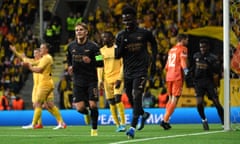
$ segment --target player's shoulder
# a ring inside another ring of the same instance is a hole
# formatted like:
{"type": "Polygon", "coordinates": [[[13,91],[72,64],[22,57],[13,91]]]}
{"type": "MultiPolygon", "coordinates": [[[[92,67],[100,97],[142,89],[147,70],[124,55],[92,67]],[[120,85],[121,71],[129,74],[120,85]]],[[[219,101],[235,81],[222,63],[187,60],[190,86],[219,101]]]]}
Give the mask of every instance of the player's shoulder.
{"type": "Polygon", "coordinates": [[[121,37],[119,36],[125,35],[123,34],[127,31],[124,30],[119,31],[116,35],[116,37],[121,37]]]}
{"type": "Polygon", "coordinates": [[[212,53],[207,54],[211,57],[215,58],[216,59],[217,59],[217,55],[216,55],[212,53]]]}
{"type": "Polygon", "coordinates": [[[72,47],[72,46],[77,44],[76,40],[74,40],[68,43],[68,47],[72,47]]]}
{"type": "Polygon", "coordinates": [[[197,58],[201,57],[201,53],[200,52],[196,52],[195,54],[194,52],[193,58],[197,58]]]}
{"type": "Polygon", "coordinates": [[[137,30],[147,32],[151,32],[149,30],[143,27],[138,27],[137,30]]]}
{"type": "Polygon", "coordinates": [[[153,33],[151,31],[145,28],[139,27],[136,29],[136,32],[141,33],[147,36],[151,35],[153,33]]]}
{"type": "Polygon", "coordinates": [[[87,44],[93,47],[99,48],[99,46],[95,41],[89,40],[88,40],[87,44]]]}

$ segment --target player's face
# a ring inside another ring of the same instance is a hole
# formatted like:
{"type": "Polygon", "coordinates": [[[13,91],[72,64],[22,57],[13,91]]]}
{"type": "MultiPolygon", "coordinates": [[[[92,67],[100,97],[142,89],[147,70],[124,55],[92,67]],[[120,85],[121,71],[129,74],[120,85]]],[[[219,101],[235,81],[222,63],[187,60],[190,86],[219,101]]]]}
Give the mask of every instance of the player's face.
{"type": "Polygon", "coordinates": [[[45,44],[41,44],[40,49],[40,55],[43,56],[43,55],[48,53],[48,49],[45,44]]]}
{"type": "Polygon", "coordinates": [[[199,47],[200,45],[200,52],[203,54],[207,53],[208,49],[208,48],[207,44],[203,43],[200,43],[199,47]]]}
{"type": "Polygon", "coordinates": [[[122,21],[125,26],[127,30],[131,30],[135,28],[135,17],[131,14],[123,14],[122,17],[122,21]]]}
{"type": "Polygon", "coordinates": [[[75,34],[77,39],[81,39],[86,37],[88,33],[88,30],[83,27],[84,26],[78,25],[75,27],[75,34]]]}
{"type": "Polygon", "coordinates": [[[113,44],[113,39],[110,34],[107,33],[103,33],[101,36],[103,44],[105,45],[109,45],[113,44]]]}
{"type": "Polygon", "coordinates": [[[184,47],[185,46],[189,45],[188,44],[189,39],[187,38],[183,40],[184,47]]]}
{"type": "Polygon", "coordinates": [[[40,50],[34,50],[34,57],[35,59],[39,59],[41,57],[40,52],[40,50]]]}

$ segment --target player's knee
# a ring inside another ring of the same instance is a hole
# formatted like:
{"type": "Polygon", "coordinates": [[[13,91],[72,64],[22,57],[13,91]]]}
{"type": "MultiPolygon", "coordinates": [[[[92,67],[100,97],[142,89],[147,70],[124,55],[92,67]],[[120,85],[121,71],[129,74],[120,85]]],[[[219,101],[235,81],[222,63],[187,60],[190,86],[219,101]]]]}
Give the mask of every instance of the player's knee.
{"type": "Polygon", "coordinates": [[[138,89],[134,89],[136,90],[132,90],[134,91],[132,92],[134,101],[138,99],[138,98],[142,98],[142,91],[138,89]]]}
{"type": "Polygon", "coordinates": [[[80,113],[85,114],[86,113],[86,109],[83,107],[76,107],[76,110],[80,113]]]}
{"type": "Polygon", "coordinates": [[[109,104],[111,105],[115,105],[115,99],[113,98],[109,99],[108,100],[109,104]]]}
{"type": "Polygon", "coordinates": [[[117,103],[121,102],[121,96],[122,95],[118,94],[116,95],[115,96],[115,102],[117,103]]]}

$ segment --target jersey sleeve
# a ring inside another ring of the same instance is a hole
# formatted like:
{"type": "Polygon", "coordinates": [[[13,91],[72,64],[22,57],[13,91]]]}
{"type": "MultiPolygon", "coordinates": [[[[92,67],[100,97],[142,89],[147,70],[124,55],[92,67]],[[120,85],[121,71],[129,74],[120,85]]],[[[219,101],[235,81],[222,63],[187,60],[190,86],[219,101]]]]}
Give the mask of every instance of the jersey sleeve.
{"type": "Polygon", "coordinates": [[[68,45],[67,48],[67,52],[66,56],[67,58],[67,62],[68,66],[72,66],[72,56],[71,49],[71,45],[68,45]]]}
{"type": "Polygon", "coordinates": [[[188,68],[187,67],[187,63],[188,51],[186,47],[183,47],[183,48],[180,54],[180,58],[181,64],[180,62],[182,69],[188,68]]]}

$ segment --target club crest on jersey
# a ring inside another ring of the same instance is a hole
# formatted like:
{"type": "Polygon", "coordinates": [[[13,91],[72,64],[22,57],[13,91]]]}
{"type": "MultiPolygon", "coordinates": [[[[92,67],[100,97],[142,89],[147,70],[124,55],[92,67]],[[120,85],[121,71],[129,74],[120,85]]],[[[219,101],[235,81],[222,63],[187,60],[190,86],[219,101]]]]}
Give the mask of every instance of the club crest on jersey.
{"type": "Polygon", "coordinates": [[[139,36],[135,38],[137,38],[137,40],[141,40],[142,38],[143,37],[139,36]]]}
{"type": "Polygon", "coordinates": [[[87,53],[91,51],[89,49],[85,49],[84,52],[87,53]]]}

